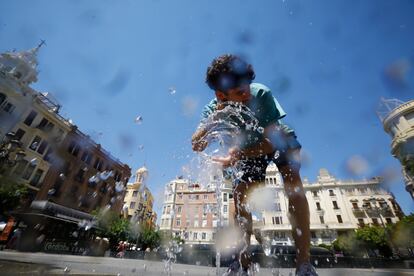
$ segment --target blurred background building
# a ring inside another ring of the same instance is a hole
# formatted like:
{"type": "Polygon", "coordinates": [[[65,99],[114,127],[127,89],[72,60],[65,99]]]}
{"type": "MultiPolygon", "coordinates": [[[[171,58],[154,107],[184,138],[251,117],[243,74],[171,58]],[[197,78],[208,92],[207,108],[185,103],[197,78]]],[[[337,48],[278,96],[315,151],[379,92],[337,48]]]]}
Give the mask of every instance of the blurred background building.
{"type": "MultiPolygon", "coordinates": [[[[122,208],[126,184],[131,174],[129,166],[121,162],[80,130],[72,121],[61,116],[59,112],[61,107],[50,93],[36,91],[29,86],[37,80],[37,53],[43,42],[39,46],[28,51],[0,53],[0,141],[2,141],[2,158],[0,164],[0,175],[4,181],[22,184],[28,189],[19,208],[12,213],[15,227],[22,227],[27,235],[27,245],[41,246],[32,241],[41,229],[45,241],[39,244],[45,244],[48,239],[53,240],[65,239],[73,229],[93,220],[92,211],[104,208],[109,209],[119,214],[122,208]]],[[[92,223],[85,228],[92,228],[92,223]]]]}
{"type": "Polygon", "coordinates": [[[230,183],[226,182],[222,188],[218,198],[216,192],[217,178],[211,175],[211,184],[206,187],[194,182],[180,177],[171,181],[165,186],[164,201],[161,218],[160,230],[166,234],[170,234],[174,237],[180,237],[185,240],[185,244],[211,244],[215,243],[215,236],[219,219],[218,208],[218,201],[221,206],[222,221],[224,226],[231,224],[233,220],[234,209],[230,183]]]}
{"type": "Polygon", "coordinates": [[[132,222],[136,224],[140,227],[144,226],[155,230],[157,216],[153,208],[154,201],[154,197],[149,189],[146,184],[148,176],[148,171],[146,167],[141,167],[136,171],[135,178],[134,182],[128,184],[124,200],[124,208],[123,206],[124,217],[128,218],[132,222]]]}
{"type": "MultiPolygon", "coordinates": [[[[388,224],[396,223],[404,215],[393,195],[381,188],[381,178],[375,178],[360,180],[339,180],[329,174],[328,170],[321,168],[316,183],[310,183],[306,177],[302,180],[309,206],[310,214],[311,243],[315,245],[322,244],[330,244],[340,235],[367,225],[376,225],[384,227],[388,224]]],[[[263,210],[254,224],[254,228],[260,230],[263,234],[276,242],[274,243],[290,245],[294,242],[290,233],[292,228],[288,216],[288,199],[284,191],[282,179],[275,164],[271,163],[267,168],[266,185],[269,189],[268,193],[274,193],[274,206],[269,210],[263,210]]]]}
{"type": "Polygon", "coordinates": [[[414,200],[414,100],[405,102],[395,99],[386,99],[382,98],[377,114],[383,124],[384,130],[392,137],[391,150],[392,155],[399,160],[402,166],[402,171],[406,187],[406,190],[414,200]]]}
{"type": "MultiPolygon", "coordinates": [[[[306,196],[309,204],[310,214],[311,241],[313,245],[326,244],[331,244],[338,236],[366,225],[375,225],[384,227],[388,224],[396,223],[404,214],[392,194],[381,188],[381,178],[375,178],[360,180],[339,180],[334,177],[325,169],[320,169],[316,183],[310,183],[305,177],[303,182],[306,196]]],[[[179,178],[167,183],[165,190],[160,229],[175,236],[179,236],[189,244],[209,244],[214,243],[217,230],[217,201],[213,177],[211,185],[207,188],[183,178],[179,178]]],[[[282,178],[275,164],[271,163],[268,167],[266,173],[265,187],[256,194],[251,195],[252,201],[248,204],[253,211],[254,231],[260,231],[262,235],[272,240],[274,244],[290,245],[294,243],[291,233],[292,229],[288,216],[288,198],[284,191],[282,178]],[[257,205],[267,205],[265,209],[256,209],[257,205]]],[[[224,226],[234,224],[234,204],[230,182],[226,183],[221,192],[222,196],[221,201],[224,226]]],[[[252,243],[256,243],[254,236],[252,236],[252,243]]]]}

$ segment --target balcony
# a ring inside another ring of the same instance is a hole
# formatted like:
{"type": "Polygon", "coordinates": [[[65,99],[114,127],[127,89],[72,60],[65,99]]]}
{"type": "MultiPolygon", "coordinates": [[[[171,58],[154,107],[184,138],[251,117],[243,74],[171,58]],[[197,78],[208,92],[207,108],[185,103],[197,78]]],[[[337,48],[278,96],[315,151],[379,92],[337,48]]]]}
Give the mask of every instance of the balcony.
{"type": "Polygon", "coordinates": [[[364,210],[359,208],[353,208],[352,210],[355,217],[358,218],[366,218],[366,215],[364,210]]]}

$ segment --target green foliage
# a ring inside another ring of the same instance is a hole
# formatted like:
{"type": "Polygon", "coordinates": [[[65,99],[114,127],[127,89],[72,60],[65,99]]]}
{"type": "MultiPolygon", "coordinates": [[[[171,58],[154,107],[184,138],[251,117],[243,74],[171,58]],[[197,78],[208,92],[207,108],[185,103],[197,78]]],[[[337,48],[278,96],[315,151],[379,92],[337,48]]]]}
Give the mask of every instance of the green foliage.
{"type": "Polygon", "coordinates": [[[363,246],[367,249],[374,250],[378,250],[381,255],[388,257],[392,255],[391,247],[389,244],[389,232],[385,228],[378,226],[367,226],[356,230],[356,239],[362,242],[363,246]]]}
{"type": "Polygon", "coordinates": [[[129,235],[130,223],[127,219],[122,218],[114,212],[109,210],[105,210],[103,211],[94,211],[93,214],[95,215],[97,222],[97,226],[99,229],[97,232],[98,235],[108,238],[111,248],[115,247],[120,241],[124,241],[128,240],[129,235]]]}
{"type": "Polygon", "coordinates": [[[145,227],[140,234],[138,238],[138,246],[143,250],[147,249],[148,248],[153,249],[159,246],[161,242],[161,237],[160,232],[147,227],[145,227]]]}
{"type": "Polygon", "coordinates": [[[396,247],[405,248],[413,248],[414,246],[414,213],[404,217],[398,222],[394,225],[392,226],[391,231],[392,233],[391,238],[393,243],[396,247]]]}
{"type": "Polygon", "coordinates": [[[346,234],[340,235],[332,244],[332,246],[335,251],[339,251],[344,253],[344,255],[354,256],[358,257],[362,257],[365,253],[365,250],[361,250],[362,244],[356,237],[356,233],[353,231],[346,234]]]}
{"type": "Polygon", "coordinates": [[[319,244],[318,247],[321,247],[329,250],[333,250],[332,249],[333,246],[331,245],[323,244],[319,244]]]}
{"type": "Polygon", "coordinates": [[[27,187],[23,183],[19,183],[9,177],[4,176],[0,176],[0,215],[4,215],[5,213],[13,210],[21,205],[21,200],[27,195],[28,191],[27,187]]]}

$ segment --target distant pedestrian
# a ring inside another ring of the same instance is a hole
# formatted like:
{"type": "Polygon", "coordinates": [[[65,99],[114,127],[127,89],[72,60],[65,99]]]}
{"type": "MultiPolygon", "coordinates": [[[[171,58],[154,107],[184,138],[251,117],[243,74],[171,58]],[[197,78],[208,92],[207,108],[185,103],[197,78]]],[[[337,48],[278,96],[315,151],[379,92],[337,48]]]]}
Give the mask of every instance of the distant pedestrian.
{"type": "Polygon", "coordinates": [[[124,242],[120,241],[118,246],[117,248],[117,252],[118,252],[116,256],[116,257],[120,258],[124,258],[125,254],[126,246],[124,242]]]}

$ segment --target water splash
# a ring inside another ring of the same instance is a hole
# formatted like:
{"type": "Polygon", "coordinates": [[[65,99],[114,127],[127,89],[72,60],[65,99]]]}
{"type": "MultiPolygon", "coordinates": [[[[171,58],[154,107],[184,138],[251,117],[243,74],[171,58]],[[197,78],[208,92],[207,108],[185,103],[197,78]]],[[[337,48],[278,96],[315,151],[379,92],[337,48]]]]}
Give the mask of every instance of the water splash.
{"type": "MultiPolygon", "coordinates": [[[[196,142],[200,142],[204,147],[203,152],[199,153],[196,160],[197,165],[195,169],[189,169],[189,178],[196,179],[201,185],[215,190],[217,201],[217,233],[220,233],[223,228],[222,197],[222,188],[224,187],[226,180],[230,180],[235,185],[242,181],[244,173],[241,167],[242,164],[238,161],[232,166],[228,168],[223,168],[221,164],[214,161],[216,157],[220,157],[227,156],[232,147],[240,148],[249,144],[257,142],[259,138],[264,132],[263,127],[260,127],[258,121],[248,107],[238,103],[228,102],[220,109],[215,111],[207,118],[202,121],[198,129],[199,136],[196,142]]],[[[221,275],[220,270],[221,246],[216,243],[216,276],[221,275]]],[[[242,248],[247,249],[246,243],[242,248]]],[[[241,227],[243,222],[239,222],[241,227]]],[[[242,207],[246,209],[247,205],[242,207]]],[[[241,209],[242,206],[237,206],[241,209]]]]}

